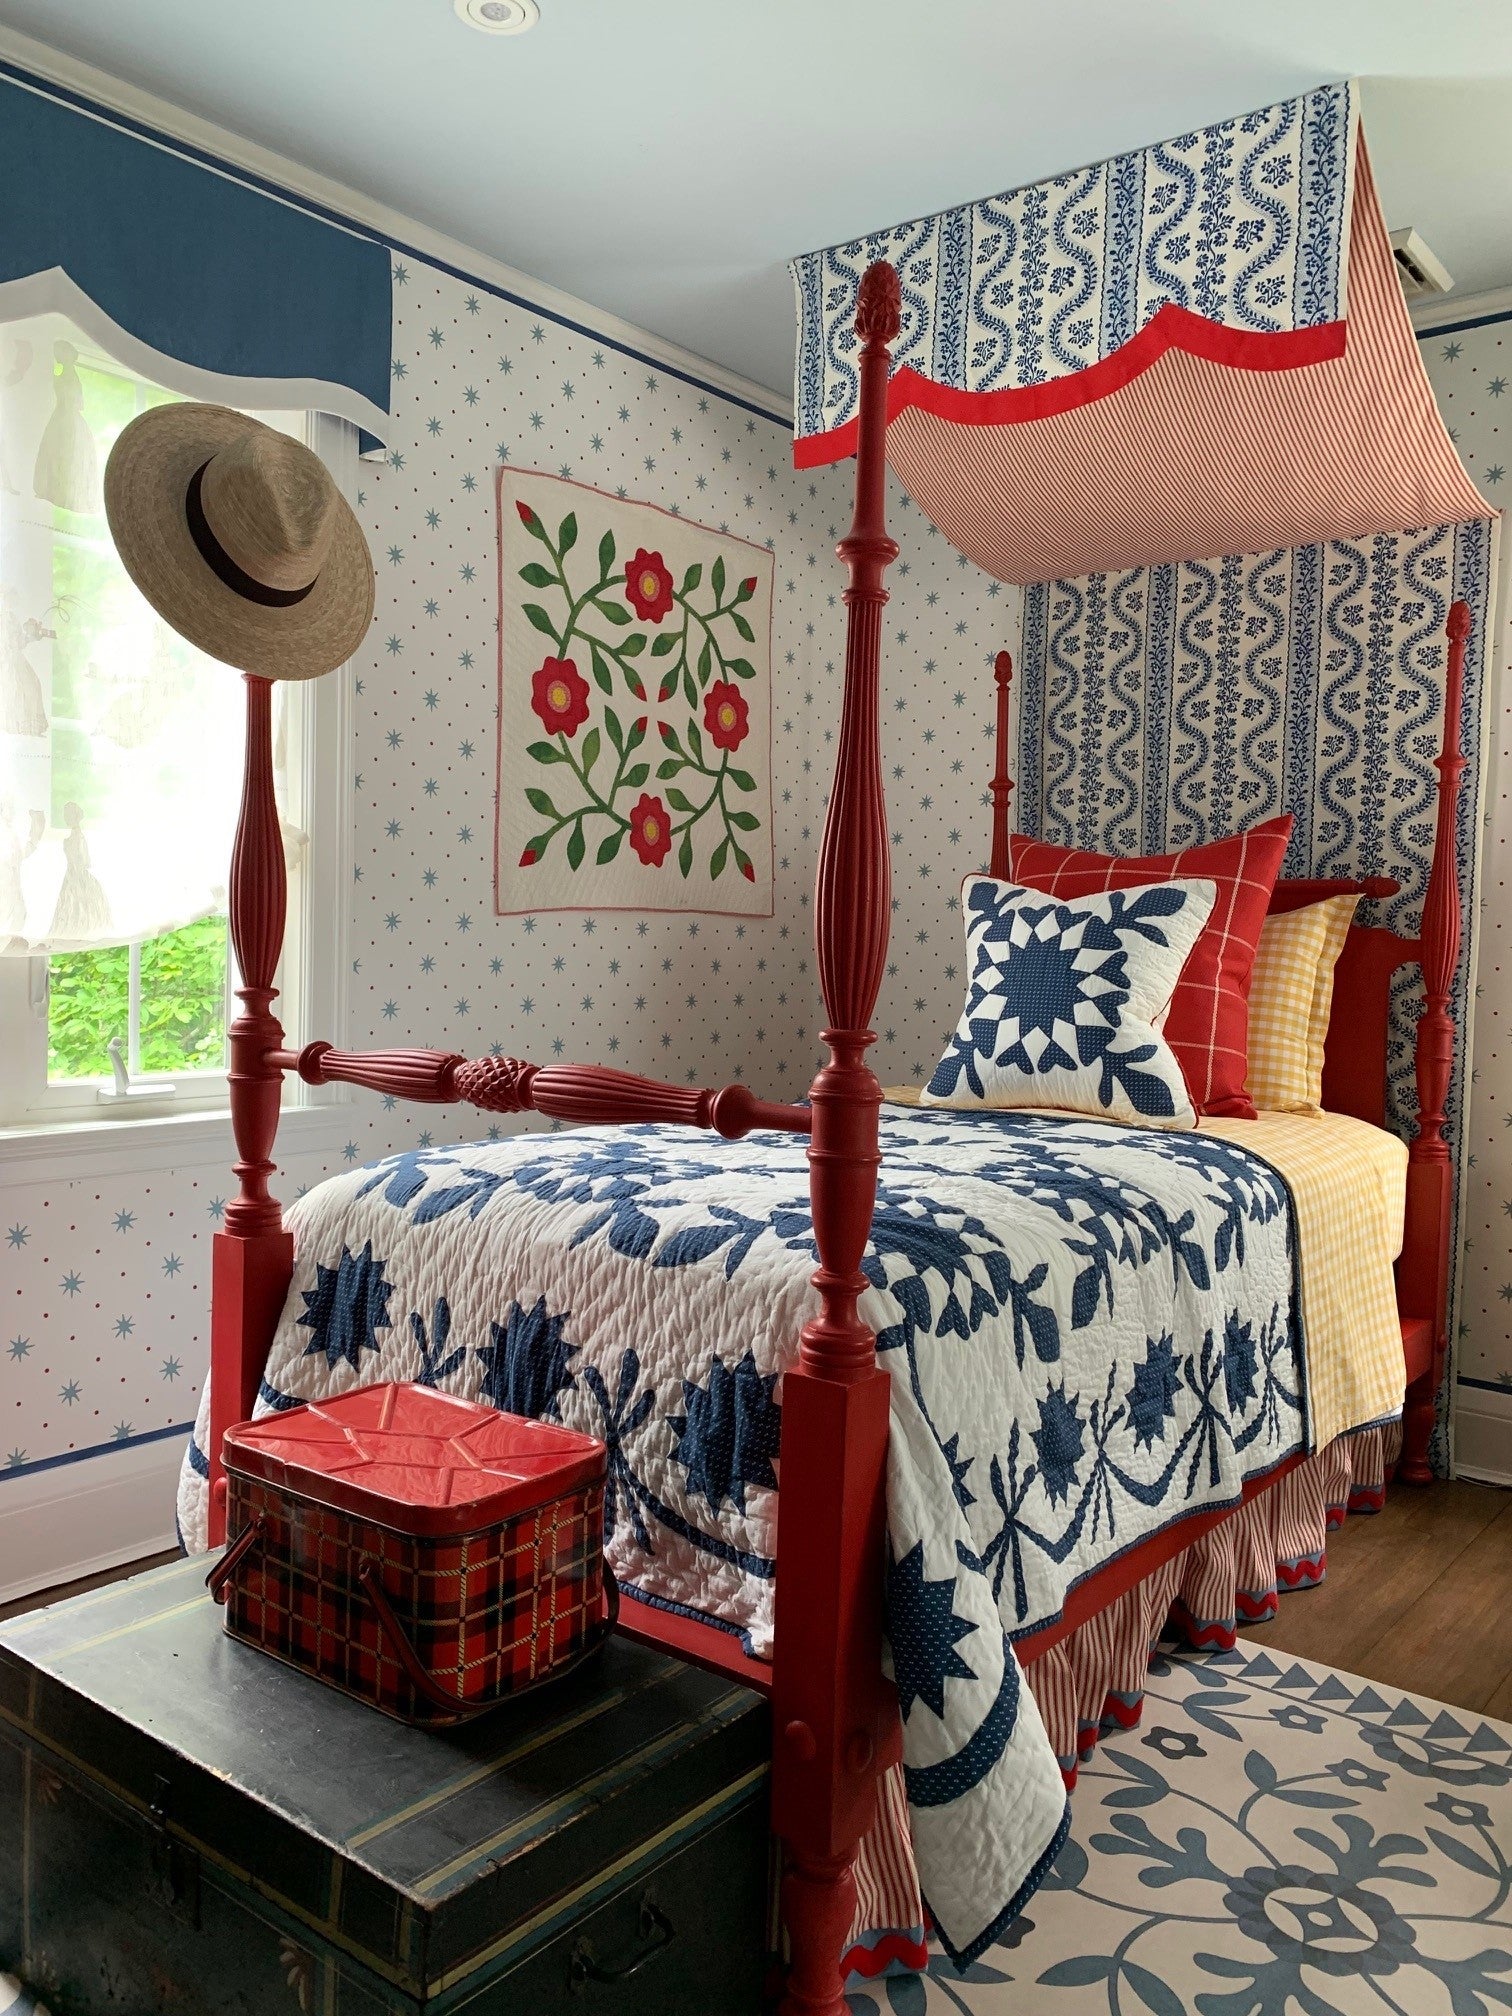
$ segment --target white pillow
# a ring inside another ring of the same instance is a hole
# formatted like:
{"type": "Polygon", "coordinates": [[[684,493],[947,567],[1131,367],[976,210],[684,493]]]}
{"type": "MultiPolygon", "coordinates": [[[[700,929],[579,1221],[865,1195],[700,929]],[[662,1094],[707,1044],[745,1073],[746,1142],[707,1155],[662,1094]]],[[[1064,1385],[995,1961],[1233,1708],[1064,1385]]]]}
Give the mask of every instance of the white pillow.
{"type": "Polygon", "coordinates": [[[1192,1128],[1197,1122],[1180,1066],[1160,1031],[1183,965],[1212,913],[1217,885],[1210,879],[1174,880],[1060,899],[986,876],[970,876],[962,890],[971,973],[960,1023],[922,1096],[925,1103],[957,1107],[1053,1107],[1143,1125],[1192,1128]]]}

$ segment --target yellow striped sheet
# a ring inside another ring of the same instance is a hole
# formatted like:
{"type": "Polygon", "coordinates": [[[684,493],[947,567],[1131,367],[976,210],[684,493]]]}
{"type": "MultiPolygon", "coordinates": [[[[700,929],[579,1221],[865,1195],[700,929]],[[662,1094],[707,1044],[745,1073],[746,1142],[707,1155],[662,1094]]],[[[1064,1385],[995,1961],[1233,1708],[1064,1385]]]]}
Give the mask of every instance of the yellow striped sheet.
{"type": "Polygon", "coordinates": [[[1392,1264],[1401,1247],[1408,1151],[1396,1136],[1346,1115],[1262,1112],[1254,1121],[1202,1117],[1198,1131],[1222,1137],[1261,1156],[1287,1180],[1294,1199],[1299,1243],[1309,1409],[1314,1445],[1320,1449],[1340,1434],[1401,1411],[1404,1393],[1404,1365],[1392,1264]]]}

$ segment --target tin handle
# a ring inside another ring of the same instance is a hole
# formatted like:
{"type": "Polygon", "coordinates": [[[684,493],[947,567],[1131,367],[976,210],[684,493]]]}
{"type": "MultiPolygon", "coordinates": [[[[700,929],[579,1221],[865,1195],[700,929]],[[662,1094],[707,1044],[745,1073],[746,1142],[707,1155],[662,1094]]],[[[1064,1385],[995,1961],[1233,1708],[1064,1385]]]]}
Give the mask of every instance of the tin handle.
{"type": "Polygon", "coordinates": [[[240,1563],[262,1540],[264,1529],[264,1517],[259,1513],[227,1548],[206,1577],[206,1586],[213,1600],[218,1604],[224,1604],[227,1599],[229,1583],[240,1563]]]}
{"type": "MultiPolygon", "coordinates": [[[[494,1698],[472,1703],[441,1687],[420,1660],[386,1594],[375,1562],[365,1558],[358,1567],[358,1580],[373,1606],[379,1625],[401,1667],[418,1693],[431,1705],[457,1719],[468,1719],[500,1704],[494,1698]]],[[[601,1565],[607,1613],[593,1628],[577,1658],[546,1677],[553,1680],[564,1676],[596,1650],[617,1622],[619,1603],[618,1585],[606,1558],[601,1565]]]]}

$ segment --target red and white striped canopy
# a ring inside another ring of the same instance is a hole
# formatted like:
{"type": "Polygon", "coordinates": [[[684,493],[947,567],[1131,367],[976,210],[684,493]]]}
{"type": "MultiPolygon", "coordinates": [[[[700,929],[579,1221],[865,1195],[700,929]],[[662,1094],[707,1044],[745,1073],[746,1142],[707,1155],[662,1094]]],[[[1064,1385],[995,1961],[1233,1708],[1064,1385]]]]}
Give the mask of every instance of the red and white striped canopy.
{"type": "Polygon", "coordinates": [[[1017,584],[1494,516],[1467,476],[1433,402],[1398,281],[1349,87],[1342,84],[1200,133],[795,262],[801,310],[795,462],[809,467],[855,450],[854,376],[846,340],[861,270],[874,257],[893,259],[902,282],[903,324],[889,393],[888,458],[907,490],[955,546],[992,574],[1017,584]]]}

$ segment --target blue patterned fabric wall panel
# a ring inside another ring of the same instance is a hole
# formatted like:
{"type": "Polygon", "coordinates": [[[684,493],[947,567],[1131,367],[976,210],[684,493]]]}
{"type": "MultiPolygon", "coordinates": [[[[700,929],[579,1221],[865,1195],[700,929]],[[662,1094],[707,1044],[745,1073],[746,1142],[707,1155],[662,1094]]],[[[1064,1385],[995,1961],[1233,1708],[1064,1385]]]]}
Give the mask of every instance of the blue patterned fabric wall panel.
{"type": "MultiPolygon", "coordinates": [[[[1159,853],[1222,835],[1287,810],[1296,822],[1284,870],[1289,876],[1392,875],[1403,883],[1398,896],[1361,916],[1415,936],[1433,853],[1448,605],[1461,597],[1471,606],[1461,749],[1471,762],[1456,829],[1466,946],[1477,914],[1476,847],[1480,816],[1479,756],[1491,580],[1491,520],[1044,584],[1026,589],[1017,677],[1015,820],[1020,830],[1055,842],[1113,853],[1159,853]]],[[[1390,1124],[1410,1139],[1416,1108],[1412,1044],[1423,991],[1416,967],[1399,974],[1393,993],[1388,1095],[1390,1124]]],[[[1449,1104],[1451,1140],[1460,1141],[1467,1045],[1459,1048],[1449,1104]]],[[[1467,1026],[1469,956],[1461,960],[1453,1008],[1461,1029],[1467,1026]]]]}
{"type": "Polygon", "coordinates": [[[1073,374],[1120,349],[1168,302],[1235,329],[1263,334],[1322,325],[1342,315],[1354,125],[1351,86],[1336,83],[1283,103],[1064,175],[810,254],[792,262],[798,297],[797,432],[800,438],[841,426],[856,413],[854,306],[861,273],[877,257],[894,262],[903,284],[903,321],[895,359],[942,385],[977,392],[1018,389],[1073,374]]]}

